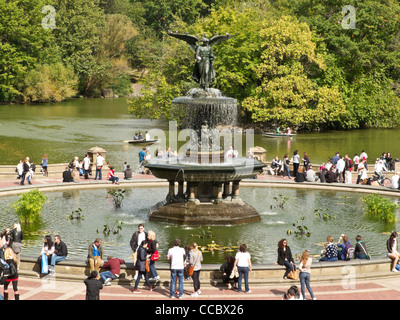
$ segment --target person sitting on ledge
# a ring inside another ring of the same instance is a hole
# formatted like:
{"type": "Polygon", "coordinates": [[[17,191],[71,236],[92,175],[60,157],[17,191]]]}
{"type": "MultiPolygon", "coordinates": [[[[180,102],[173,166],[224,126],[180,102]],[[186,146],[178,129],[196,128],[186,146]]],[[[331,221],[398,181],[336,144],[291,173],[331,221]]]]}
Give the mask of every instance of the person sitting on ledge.
{"type": "Polygon", "coordinates": [[[65,260],[68,254],[67,246],[66,245],[61,239],[59,235],[54,236],[54,252],[52,256],[51,257],[51,263],[49,267],[50,274],[54,274],[55,270],[55,266],[57,262],[65,260]]]}
{"type": "Polygon", "coordinates": [[[338,260],[338,254],[336,245],[333,242],[333,238],[332,236],[328,236],[327,239],[328,244],[324,244],[325,249],[321,251],[322,259],[321,257],[320,261],[327,261],[329,262],[336,261],[338,260]]]}
{"type": "Polygon", "coordinates": [[[130,166],[131,165],[127,165],[125,170],[124,171],[124,180],[132,180],[132,170],[130,166]]]}
{"type": "Polygon", "coordinates": [[[68,166],[66,168],[65,166],[65,171],[63,173],[63,182],[71,182],[72,180],[72,176],[68,166]]]}
{"type": "Polygon", "coordinates": [[[394,272],[398,272],[398,269],[397,271],[396,267],[398,260],[399,262],[400,254],[397,249],[397,241],[398,233],[394,231],[395,232],[392,232],[388,240],[387,241],[387,251],[388,251],[387,255],[391,260],[392,258],[392,266],[391,271],[394,272]]]}
{"type": "Polygon", "coordinates": [[[335,167],[333,166],[331,166],[329,171],[327,172],[326,177],[326,182],[328,183],[332,183],[337,182],[335,171],[335,167]]]}
{"type": "Polygon", "coordinates": [[[310,182],[314,182],[318,181],[318,177],[316,175],[315,171],[313,169],[311,164],[310,164],[306,173],[306,181],[310,182]]]}

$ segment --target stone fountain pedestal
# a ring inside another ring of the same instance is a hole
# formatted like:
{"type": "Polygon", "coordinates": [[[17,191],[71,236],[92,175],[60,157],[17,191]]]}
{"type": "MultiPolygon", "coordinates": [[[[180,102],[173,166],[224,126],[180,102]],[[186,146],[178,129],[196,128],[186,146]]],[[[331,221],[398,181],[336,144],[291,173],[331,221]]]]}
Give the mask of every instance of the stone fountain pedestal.
{"type": "Polygon", "coordinates": [[[217,125],[235,125],[237,116],[237,102],[234,98],[225,97],[216,89],[211,88],[206,90],[196,88],[189,91],[186,96],[173,99],[172,103],[183,107],[187,110],[186,125],[195,135],[195,141],[182,157],[171,159],[152,159],[145,165],[157,178],[169,180],[169,191],[164,202],[159,203],[150,210],[149,220],[166,222],[187,225],[227,225],[240,224],[260,221],[260,215],[256,210],[241,199],[239,193],[239,187],[241,179],[253,178],[265,165],[254,159],[246,158],[225,158],[226,154],[219,146],[220,138],[216,129],[217,125]]]}

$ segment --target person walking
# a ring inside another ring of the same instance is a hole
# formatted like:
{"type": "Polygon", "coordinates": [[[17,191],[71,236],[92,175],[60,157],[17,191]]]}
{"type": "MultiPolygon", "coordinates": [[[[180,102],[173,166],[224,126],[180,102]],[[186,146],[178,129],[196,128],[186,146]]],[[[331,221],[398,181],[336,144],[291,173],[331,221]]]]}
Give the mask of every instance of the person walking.
{"type": "Polygon", "coordinates": [[[151,292],[155,287],[150,284],[146,270],[147,250],[147,240],[143,240],[140,244],[140,245],[137,251],[137,257],[135,267],[138,273],[138,276],[135,281],[135,285],[133,291],[133,293],[141,293],[141,292],[138,288],[139,283],[142,276],[144,276],[145,281],[151,292]]]}
{"type": "Polygon", "coordinates": [[[310,295],[313,300],[317,300],[316,299],[310,285],[310,276],[312,260],[307,250],[304,250],[300,258],[300,263],[298,268],[300,272],[299,277],[301,285],[301,291],[303,299],[305,299],[305,287],[306,287],[310,295]]]}
{"type": "Polygon", "coordinates": [[[191,246],[191,250],[189,253],[189,265],[194,267],[194,270],[192,275],[194,290],[193,294],[190,295],[193,297],[197,297],[201,294],[200,285],[200,279],[201,263],[203,260],[202,252],[198,249],[198,247],[197,243],[193,243],[191,246]]]}
{"type": "Polygon", "coordinates": [[[245,292],[247,293],[251,293],[251,290],[249,288],[248,276],[250,271],[252,270],[251,260],[251,256],[247,251],[246,253],[247,248],[247,244],[241,244],[237,253],[235,257],[234,268],[237,267],[238,273],[239,273],[238,282],[238,290],[239,294],[242,290],[241,291],[242,285],[242,279],[244,276],[245,286],[245,292]]]}
{"type": "Polygon", "coordinates": [[[170,282],[170,298],[175,298],[175,284],[178,277],[179,283],[178,293],[179,295],[179,299],[183,299],[183,276],[184,270],[185,252],[184,248],[180,247],[181,243],[180,239],[174,239],[174,247],[168,250],[167,258],[170,262],[171,281],[170,282]]]}
{"type": "MultiPolygon", "coordinates": [[[[137,253],[137,251],[142,241],[145,240],[147,241],[148,235],[143,224],[139,224],[138,226],[138,230],[134,232],[131,238],[130,242],[130,246],[133,252],[133,265],[136,265],[137,253]]],[[[135,272],[134,280],[136,280],[138,275],[138,271],[136,269],[135,272]]]]}

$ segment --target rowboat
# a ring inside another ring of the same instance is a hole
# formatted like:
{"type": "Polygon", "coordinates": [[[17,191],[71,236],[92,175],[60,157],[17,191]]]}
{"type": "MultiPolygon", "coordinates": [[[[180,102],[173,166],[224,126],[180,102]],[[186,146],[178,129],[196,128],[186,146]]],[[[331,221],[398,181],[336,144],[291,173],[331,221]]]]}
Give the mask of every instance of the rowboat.
{"type": "Polygon", "coordinates": [[[265,137],[275,138],[276,137],[291,138],[296,136],[296,134],[277,133],[270,133],[266,132],[266,133],[261,134],[265,137]]]}
{"type": "Polygon", "coordinates": [[[126,143],[133,144],[152,144],[159,141],[158,139],[153,139],[149,140],[143,139],[139,139],[141,140],[127,140],[123,141],[126,143]]]}

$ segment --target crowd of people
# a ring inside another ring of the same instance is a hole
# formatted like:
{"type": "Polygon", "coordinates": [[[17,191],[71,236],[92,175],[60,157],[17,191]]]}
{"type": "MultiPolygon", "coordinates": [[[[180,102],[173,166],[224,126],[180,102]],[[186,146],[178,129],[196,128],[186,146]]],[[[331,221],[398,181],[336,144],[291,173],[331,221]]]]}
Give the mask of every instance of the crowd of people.
{"type": "Polygon", "coordinates": [[[271,165],[268,169],[271,175],[281,175],[285,178],[291,179],[292,175],[296,182],[314,182],[318,181],[326,183],[343,183],[352,184],[352,173],[356,173],[357,177],[356,184],[378,185],[383,185],[384,179],[384,172],[394,173],[390,181],[390,188],[399,189],[399,183],[400,171],[395,172],[395,163],[400,160],[394,159],[390,152],[386,152],[382,153],[381,157],[375,159],[373,170],[374,176],[369,178],[367,174],[370,170],[368,167],[368,155],[363,149],[360,154],[356,153],[352,159],[348,154],[342,155],[338,152],[331,158],[329,158],[327,163],[322,163],[318,168],[314,169],[307,153],[304,152],[302,158],[296,149],[291,158],[286,153],[282,160],[277,156],[271,161],[271,165]],[[293,171],[290,170],[290,163],[293,167],[293,171]],[[300,165],[303,161],[303,166],[300,165]]]}
{"type": "MultiPolygon", "coordinates": [[[[196,242],[182,248],[180,239],[175,239],[173,245],[169,250],[166,257],[170,265],[170,281],[169,294],[170,298],[183,298],[184,280],[192,279],[193,287],[192,297],[199,297],[201,293],[200,275],[202,268],[203,254],[196,242]]],[[[156,290],[157,281],[161,279],[157,272],[156,263],[159,259],[159,246],[155,232],[151,230],[147,232],[143,224],[139,224],[137,230],[132,234],[129,245],[132,251],[132,258],[135,271],[133,293],[141,293],[139,288],[140,280],[144,281],[150,291],[156,290]]],[[[126,261],[117,257],[109,256],[105,262],[103,244],[101,238],[97,238],[88,247],[87,263],[90,269],[90,275],[84,282],[86,286],[86,300],[96,300],[100,298],[100,290],[105,286],[110,286],[112,281],[119,278],[121,271],[121,266],[126,261]]],[[[306,299],[306,288],[311,299],[316,299],[310,284],[313,259],[308,250],[304,250],[298,260],[297,265],[287,240],[283,238],[277,244],[277,264],[285,268],[283,279],[300,280],[300,289],[292,286],[282,299],[306,299]]],[[[17,222],[12,228],[7,228],[1,233],[0,242],[0,283],[4,285],[3,295],[5,300],[9,298],[8,289],[9,284],[13,285],[15,299],[19,300],[18,281],[18,274],[23,233],[17,222]]],[[[235,256],[227,255],[224,262],[220,268],[223,283],[230,289],[234,289],[238,292],[252,293],[249,287],[249,274],[252,270],[251,256],[247,249],[246,244],[241,244],[235,256]],[[241,287],[244,280],[244,291],[241,287]]],[[[348,261],[352,259],[371,259],[366,244],[360,235],[356,235],[354,246],[347,235],[341,234],[336,244],[332,236],[328,236],[321,252],[320,262],[348,261]]],[[[68,255],[68,248],[59,235],[53,237],[46,235],[37,261],[40,276],[46,277],[54,275],[56,264],[66,259],[68,255]]],[[[391,272],[400,272],[400,254],[398,250],[397,232],[392,232],[386,243],[387,255],[391,260],[391,272]]]]}

